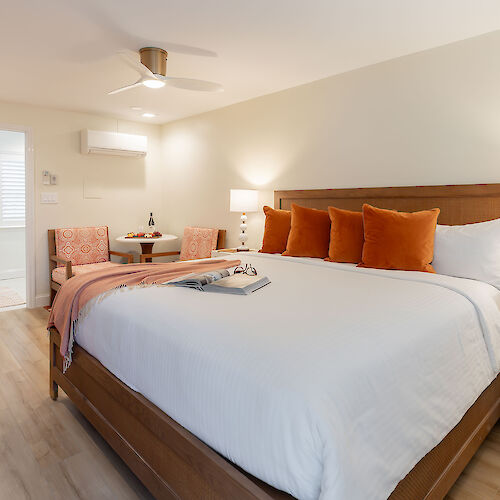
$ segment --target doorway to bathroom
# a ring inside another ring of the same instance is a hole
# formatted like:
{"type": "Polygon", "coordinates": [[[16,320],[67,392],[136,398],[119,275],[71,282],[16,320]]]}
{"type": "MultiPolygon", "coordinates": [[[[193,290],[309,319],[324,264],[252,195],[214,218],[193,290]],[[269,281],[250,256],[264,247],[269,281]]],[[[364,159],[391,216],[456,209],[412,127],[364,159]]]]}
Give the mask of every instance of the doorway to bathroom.
{"type": "Polygon", "coordinates": [[[26,169],[26,133],[22,131],[0,129],[0,312],[12,309],[25,307],[27,294],[26,277],[26,169]]]}

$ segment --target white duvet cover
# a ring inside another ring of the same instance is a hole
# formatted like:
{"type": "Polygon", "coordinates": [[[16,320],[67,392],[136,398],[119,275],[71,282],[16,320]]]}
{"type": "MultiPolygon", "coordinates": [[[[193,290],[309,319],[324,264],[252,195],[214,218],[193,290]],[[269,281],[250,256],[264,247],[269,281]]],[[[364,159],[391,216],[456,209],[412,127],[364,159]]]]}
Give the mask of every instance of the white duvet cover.
{"type": "Polygon", "coordinates": [[[500,291],[482,282],[422,273],[359,269],[351,265],[327,263],[320,260],[249,254],[241,257],[273,282],[251,296],[232,296],[164,286],[126,290],[89,305],[78,326],[75,341],[130,387],[136,390],[217,451],[262,480],[301,499],[386,499],[397,484],[457,423],[498,372],[500,353],[500,291]]]}

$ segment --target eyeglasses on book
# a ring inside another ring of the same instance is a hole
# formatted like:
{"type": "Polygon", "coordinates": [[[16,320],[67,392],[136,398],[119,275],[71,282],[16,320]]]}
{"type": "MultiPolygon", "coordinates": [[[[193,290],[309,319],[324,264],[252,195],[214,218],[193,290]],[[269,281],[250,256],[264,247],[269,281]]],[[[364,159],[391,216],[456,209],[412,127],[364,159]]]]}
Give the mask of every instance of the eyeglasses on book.
{"type": "Polygon", "coordinates": [[[250,276],[255,276],[257,275],[257,271],[252,265],[247,263],[246,265],[245,263],[245,267],[241,266],[237,266],[234,271],[234,274],[240,274],[238,273],[246,274],[250,276]]]}

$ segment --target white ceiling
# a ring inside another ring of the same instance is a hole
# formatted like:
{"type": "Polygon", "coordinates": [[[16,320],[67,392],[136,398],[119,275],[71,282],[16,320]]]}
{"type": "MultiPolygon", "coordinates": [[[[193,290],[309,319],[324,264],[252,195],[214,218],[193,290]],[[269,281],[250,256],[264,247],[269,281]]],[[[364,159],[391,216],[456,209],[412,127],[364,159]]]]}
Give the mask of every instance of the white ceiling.
{"type": "Polygon", "coordinates": [[[374,63],[500,29],[500,2],[496,0],[179,0],[25,0],[3,1],[0,10],[0,100],[31,103],[57,108],[92,112],[123,118],[161,123],[200,113],[374,63]],[[167,74],[215,81],[224,84],[225,92],[218,94],[193,92],[166,87],[158,90],[139,88],[108,97],[107,91],[135,81],[138,75],[123,63],[116,52],[121,49],[136,49],[153,45],[170,50],[167,74]],[[145,111],[157,113],[159,117],[149,120],[141,117],[141,112],[130,110],[131,106],[140,106],[145,111]]]}

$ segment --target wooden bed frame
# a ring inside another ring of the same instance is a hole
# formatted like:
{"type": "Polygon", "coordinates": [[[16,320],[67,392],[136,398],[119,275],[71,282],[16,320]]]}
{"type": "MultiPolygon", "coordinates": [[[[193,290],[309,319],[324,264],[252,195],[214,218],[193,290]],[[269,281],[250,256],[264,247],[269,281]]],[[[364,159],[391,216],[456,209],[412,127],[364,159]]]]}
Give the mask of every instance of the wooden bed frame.
{"type": "MultiPolygon", "coordinates": [[[[274,488],[251,476],[221,456],[142,396],[125,385],[82,348],[75,344],[72,364],[65,374],[62,373],[62,359],[59,353],[60,335],[53,327],[50,332],[50,396],[55,400],[60,387],[157,499],[269,499],[291,500],[291,496],[274,488]]],[[[500,184],[484,185],[315,190],[275,192],[275,208],[289,208],[292,202],[315,208],[325,208],[329,205],[350,209],[360,209],[364,201],[380,207],[411,211],[436,207],[442,208],[439,223],[460,224],[484,221],[500,217],[500,184]]],[[[467,412],[457,426],[404,477],[390,496],[391,500],[439,499],[444,497],[500,416],[500,376],[497,377],[467,412]]]]}

